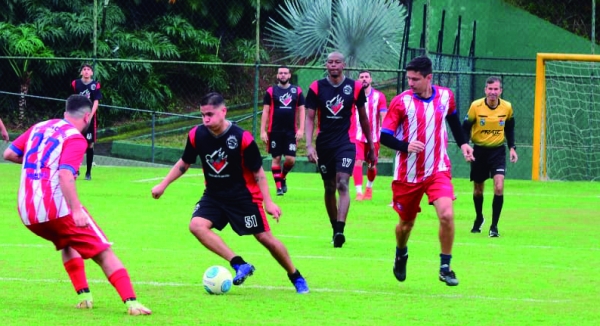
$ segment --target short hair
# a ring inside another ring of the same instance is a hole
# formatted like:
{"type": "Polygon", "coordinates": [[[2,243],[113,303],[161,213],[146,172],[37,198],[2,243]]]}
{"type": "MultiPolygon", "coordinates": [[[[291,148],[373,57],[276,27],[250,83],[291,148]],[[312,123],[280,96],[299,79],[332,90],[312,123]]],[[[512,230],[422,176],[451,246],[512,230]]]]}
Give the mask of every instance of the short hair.
{"type": "Polygon", "coordinates": [[[201,106],[210,105],[216,106],[223,105],[225,104],[225,100],[221,94],[216,92],[212,92],[207,94],[201,99],[200,104],[201,106]]]}
{"type": "Polygon", "coordinates": [[[406,67],[406,71],[413,71],[421,73],[421,75],[426,76],[432,73],[432,63],[430,59],[426,56],[418,56],[420,57],[416,57],[410,61],[406,67]]]}
{"type": "Polygon", "coordinates": [[[277,70],[282,69],[288,69],[288,70],[291,74],[291,69],[286,65],[281,65],[279,66],[278,66],[277,70]]]}
{"type": "Polygon", "coordinates": [[[491,76],[486,79],[486,85],[489,84],[493,84],[491,83],[497,82],[501,85],[499,86],[502,87],[502,81],[500,77],[496,76],[491,76]]]}
{"type": "Polygon", "coordinates": [[[91,69],[93,73],[94,69],[92,65],[88,63],[83,63],[85,64],[82,64],[79,71],[83,70],[83,68],[87,67],[91,69]]]}
{"type": "Polygon", "coordinates": [[[341,57],[339,58],[343,61],[341,62],[345,62],[345,57],[341,52],[335,51],[328,54],[327,59],[328,61],[330,57],[335,55],[341,57]]]}
{"type": "Polygon", "coordinates": [[[369,75],[370,76],[371,76],[371,72],[368,70],[361,70],[360,72],[359,70],[359,75],[364,73],[368,73],[369,75]]]}
{"type": "Polygon", "coordinates": [[[72,95],[67,98],[65,107],[65,111],[71,116],[78,118],[82,118],[87,111],[91,111],[92,106],[92,102],[86,96],[80,95],[72,95]]]}

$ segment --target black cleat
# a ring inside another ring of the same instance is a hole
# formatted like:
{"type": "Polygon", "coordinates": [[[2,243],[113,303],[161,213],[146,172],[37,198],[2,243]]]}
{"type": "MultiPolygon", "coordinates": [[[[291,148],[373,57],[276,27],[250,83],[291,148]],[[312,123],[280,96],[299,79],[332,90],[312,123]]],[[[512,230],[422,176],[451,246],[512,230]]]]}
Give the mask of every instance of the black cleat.
{"type": "Polygon", "coordinates": [[[449,286],[457,286],[459,283],[458,279],[457,279],[455,274],[454,271],[442,272],[441,270],[440,273],[439,277],[440,281],[444,282],[449,286]]]}
{"type": "Polygon", "coordinates": [[[278,188],[276,194],[278,196],[282,196],[284,195],[284,191],[280,188],[278,188]]]}
{"type": "Polygon", "coordinates": [[[471,233],[481,233],[481,228],[483,225],[485,221],[486,220],[482,217],[481,219],[477,218],[475,219],[471,233]]]}
{"type": "Polygon", "coordinates": [[[492,226],[489,231],[489,237],[496,238],[496,237],[500,237],[500,235],[498,231],[498,228],[493,226],[492,226]]]}
{"type": "Polygon", "coordinates": [[[91,181],[91,174],[87,173],[85,176],[85,180],[90,181],[91,181]]]}
{"type": "Polygon", "coordinates": [[[396,257],[394,264],[393,271],[394,275],[398,281],[402,282],[405,281],[406,277],[406,268],[408,257],[408,255],[401,257],[396,257]]]}
{"type": "Polygon", "coordinates": [[[339,233],[339,232],[335,234],[333,238],[333,244],[334,248],[341,248],[345,242],[345,237],[343,233],[339,233]]]}
{"type": "Polygon", "coordinates": [[[288,189],[287,186],[286,181],[284,178],[281,182],[281,189],[284,194],[287,193],[288,189]]]}

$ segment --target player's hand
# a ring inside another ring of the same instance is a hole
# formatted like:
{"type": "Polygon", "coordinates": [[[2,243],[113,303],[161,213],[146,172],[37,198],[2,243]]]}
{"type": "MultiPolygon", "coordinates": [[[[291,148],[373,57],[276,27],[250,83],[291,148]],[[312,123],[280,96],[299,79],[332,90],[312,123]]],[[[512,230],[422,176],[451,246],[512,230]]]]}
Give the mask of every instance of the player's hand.
{"type": "Polygon", "coordinates": [[[463,156],[467,162],[471,162],[475,161],[475,159],[473,155],[473,149],[470,145],[466,144],[464,144],[461,146],[461,150],[463,154],[463,156]]]}
{"type": "Polygon", "coordinates": [[[317,153],[313,147],[309,145],[308,147],[307,145],[307,155],[308,161],[313,163],[317,163],[318,159],[317,153]]]}
{"type": "Polygon", "coordinates": [[[261,140],[266,144],[268,144],[268,136],[266,131],[262,130],[260,136],[261,140]]]}
{"type": "Polygon", "coordinates": [[[153,187],[151,192],[154,199],[159,199],[163,194],[165,190],[165,187],[161,185],[163,184],[159,184],[153,187]]]}
{"type": "Polygon", "coordinates": [[[88,227],[89,225],[89,219],[87,214],[81,208],[79,209],[74,210],[71,212],[75,225],[78,227],[88,227]]]}
{"type": "Polygon", "coordinates": [[[425,147],[425,145],[423,142],[416,140],[409,142],[408,151],[408,153],[419,153],[423,151],[425,147]]]}
{"type": "Polygon", "coordinates": [[[511,148],[510,151],[510,162],[512,163],[516,163],[518,160],[518,156],[515,149],[513,148],[511,148]]]}
{"type": "Polygon", "coordinates": [[[265,204],[265,209],[268,214],[273,216],[273,217],[278,223],[282,213],[280,207],[279,207],[272,201],[266,201],[265,204]]]}
{"type": "Polygon", "coordinates": [[[302,139],[304,134],[304,131],[301,129],[299,129],[296,133],[295,137],[297,141],[302,139]]]}
{"type": "Polygon", "coordinates": [[[368,165],[368,168],[372,168],[376,163],[377,158],[375,154],[375,149],[373,145],[367,154],[367,156],[366,161],[368,165]]]}

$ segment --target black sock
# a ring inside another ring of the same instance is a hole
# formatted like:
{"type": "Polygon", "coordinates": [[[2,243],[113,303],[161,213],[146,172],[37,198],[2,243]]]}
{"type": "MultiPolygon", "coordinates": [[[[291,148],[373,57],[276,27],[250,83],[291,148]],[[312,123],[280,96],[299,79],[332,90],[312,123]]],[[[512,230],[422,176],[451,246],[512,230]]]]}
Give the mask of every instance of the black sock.
{"type": "Polygon", "coordinates": [[[246,263],[241,256],[236,256],[232,258],[230,262],[231,267],[234,267],[234,265],[241,265],[246,264],[246,263]]]}
{"type": "Polygon", "coordinates": [[[123,302],[125,303],[129,301],[135,301],[137,300],[136,297],[132,297],[125,299],[123,302]]]}
{"type": "Polygon", "coordinates": [[[77,294],[88,293],[90,292],[89,288],[84,288],[78,291],[77,290],[77,294]]]}
{"type": "Polygon", "coordinates": [[[86,151],[86,160],[87,166],[86,175],[90,175],[91,173],[92,166],[94,153],[94,149],[92,148],[88,148],[86,151]]]}
{"type": "Polygon", "coordinates": [[[440,254],[441,261],[440,270],[440,271],[445,272],[449,272],[450,270],[450,263],[452,256],[453,255],[440,254]]]}
{"type": "Polygon", "coordinates": [[[295,269],[297,270],[292,274],[289,274],[288,272],[288,278],[289,278],[291,282],[293,282],[297,279],[301,277],[301,275],[299,271],[299,270],[295,269]]]}
{"type": "Polygon", "coordinates": [[[408,249],[409,248],[405,247],[401,249],[397,247],[396,248],[396,256],[397,258],[402,257],[408,256],[408,249]]]}
{"type": "Polygon", "coordinates": [[[481,196],[477,196],[473,195],[474,207],[475,207],[476,217],[478,219],[482,219],[483,217],[482,211],[483,207],[483,195],[481,196]]]}
{"type": "Polygon", "coordinates": [[[344,233],[345,223],[346,222],[337,221],[335,224],[334,229],[335,233],[344,233]]]}
{"type": "Polygon", "coordinates": [[[492,217],[492,227],[497,227],[498,222],[499,220],[503,205],[503,195],[494,195],[492,206],[493,210],[492,217]]]}

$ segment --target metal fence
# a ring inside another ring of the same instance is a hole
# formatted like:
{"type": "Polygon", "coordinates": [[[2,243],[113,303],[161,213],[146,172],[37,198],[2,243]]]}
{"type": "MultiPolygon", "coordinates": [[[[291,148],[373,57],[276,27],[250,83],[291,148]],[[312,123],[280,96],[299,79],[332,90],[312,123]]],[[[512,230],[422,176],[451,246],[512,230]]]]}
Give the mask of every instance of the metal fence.
{"type": "MultiPolygon", "coordinates": [[[[263,0],[251,1],[245,0],[233,1],[226,7],[214,1],[206,3],[204,7],[194,7],[194,2],[168,0],[143,2],[127,1],[72,1],[66,2],[40,1],[40,7],[31,8],[32,2],[9,1],[11,6],[0,14],[0,41],[8,51],[0,51],[0,115],[13,136],[35,121],[62,116],[64,100],[71,93],[70,82],[79,77],[80,64],[93,63],[96,77],[101,83],[104,98],[99,109],[99,135],[97,153],[109,156],[156,162],[172,163],[182,151],[187,130],[200,122],[197,103],[200,97],[210,90],[218,90],[226,95],[230,118],[257,135],[263,91],[274,82],[278,64],[290,64],[295,76],[306,76],[295,80],[302,88],[308,88],[307,76],[323,76],[324,68],[320,62],[285,59],[286,55],[266,41],[269,21],[286,21],[280,12],[282,2],[263,0]],[[29,33],[31,47],[39,40],[45,45],[28,53],[15,48],[7,32],[29,33]],[[20,105],[25,105],[25,120],[21,121],[17,112],[20,105]]],[[[402,67],[410,59],[421,54],[428,54],[434,63],[434,83],[454,89],[459,109],[464,113],[472,100],[483,97],[484,80],[492,74],[503,78],[503,97],[514,104],[517,121],[516,139],[522,156],[513,176],[530,179],[531,164],[530,149],[532,139],[535,62],[532,55],[495,57],[476,54],[489,52],[486,47],[497,47],[497,43],[483,40],[489,31],[475,23],[477,18],[484,19],[492,6],[507,6],[503,0],[464,2],[469,10],[458,11],[452,1],[405,0],[389,2],[408,8],[407,16],[398,20],[398,24],[408,24],[399,53],[398,67],[361,66],[372,71],[376,87],[385,92],[389,103],[398,91],[405,88],[402,67]]],[[[567,51],[575,46],[571,44],[557,44],[567,51]]],[[[466,176],[466,168],[457,168],[458,175],[466,176]]],[[[382,157],[391,157],[391,151],[382,151],[382,157]]],[[[350,67],[349,74],[355,73],[359,67],[350,67]]],[[[331,1],[332,8],[344,0],[331,1]]],[[[505,47],[498,55],[510,53],[505,47]]],[[[513,8],[503,15],[514,15],[513,8]]],[[[533,33],[543,34],[545,30],[537,30],[533,33]]],[[[577,47],[585,41],[576,40],[577,47]]]]}

